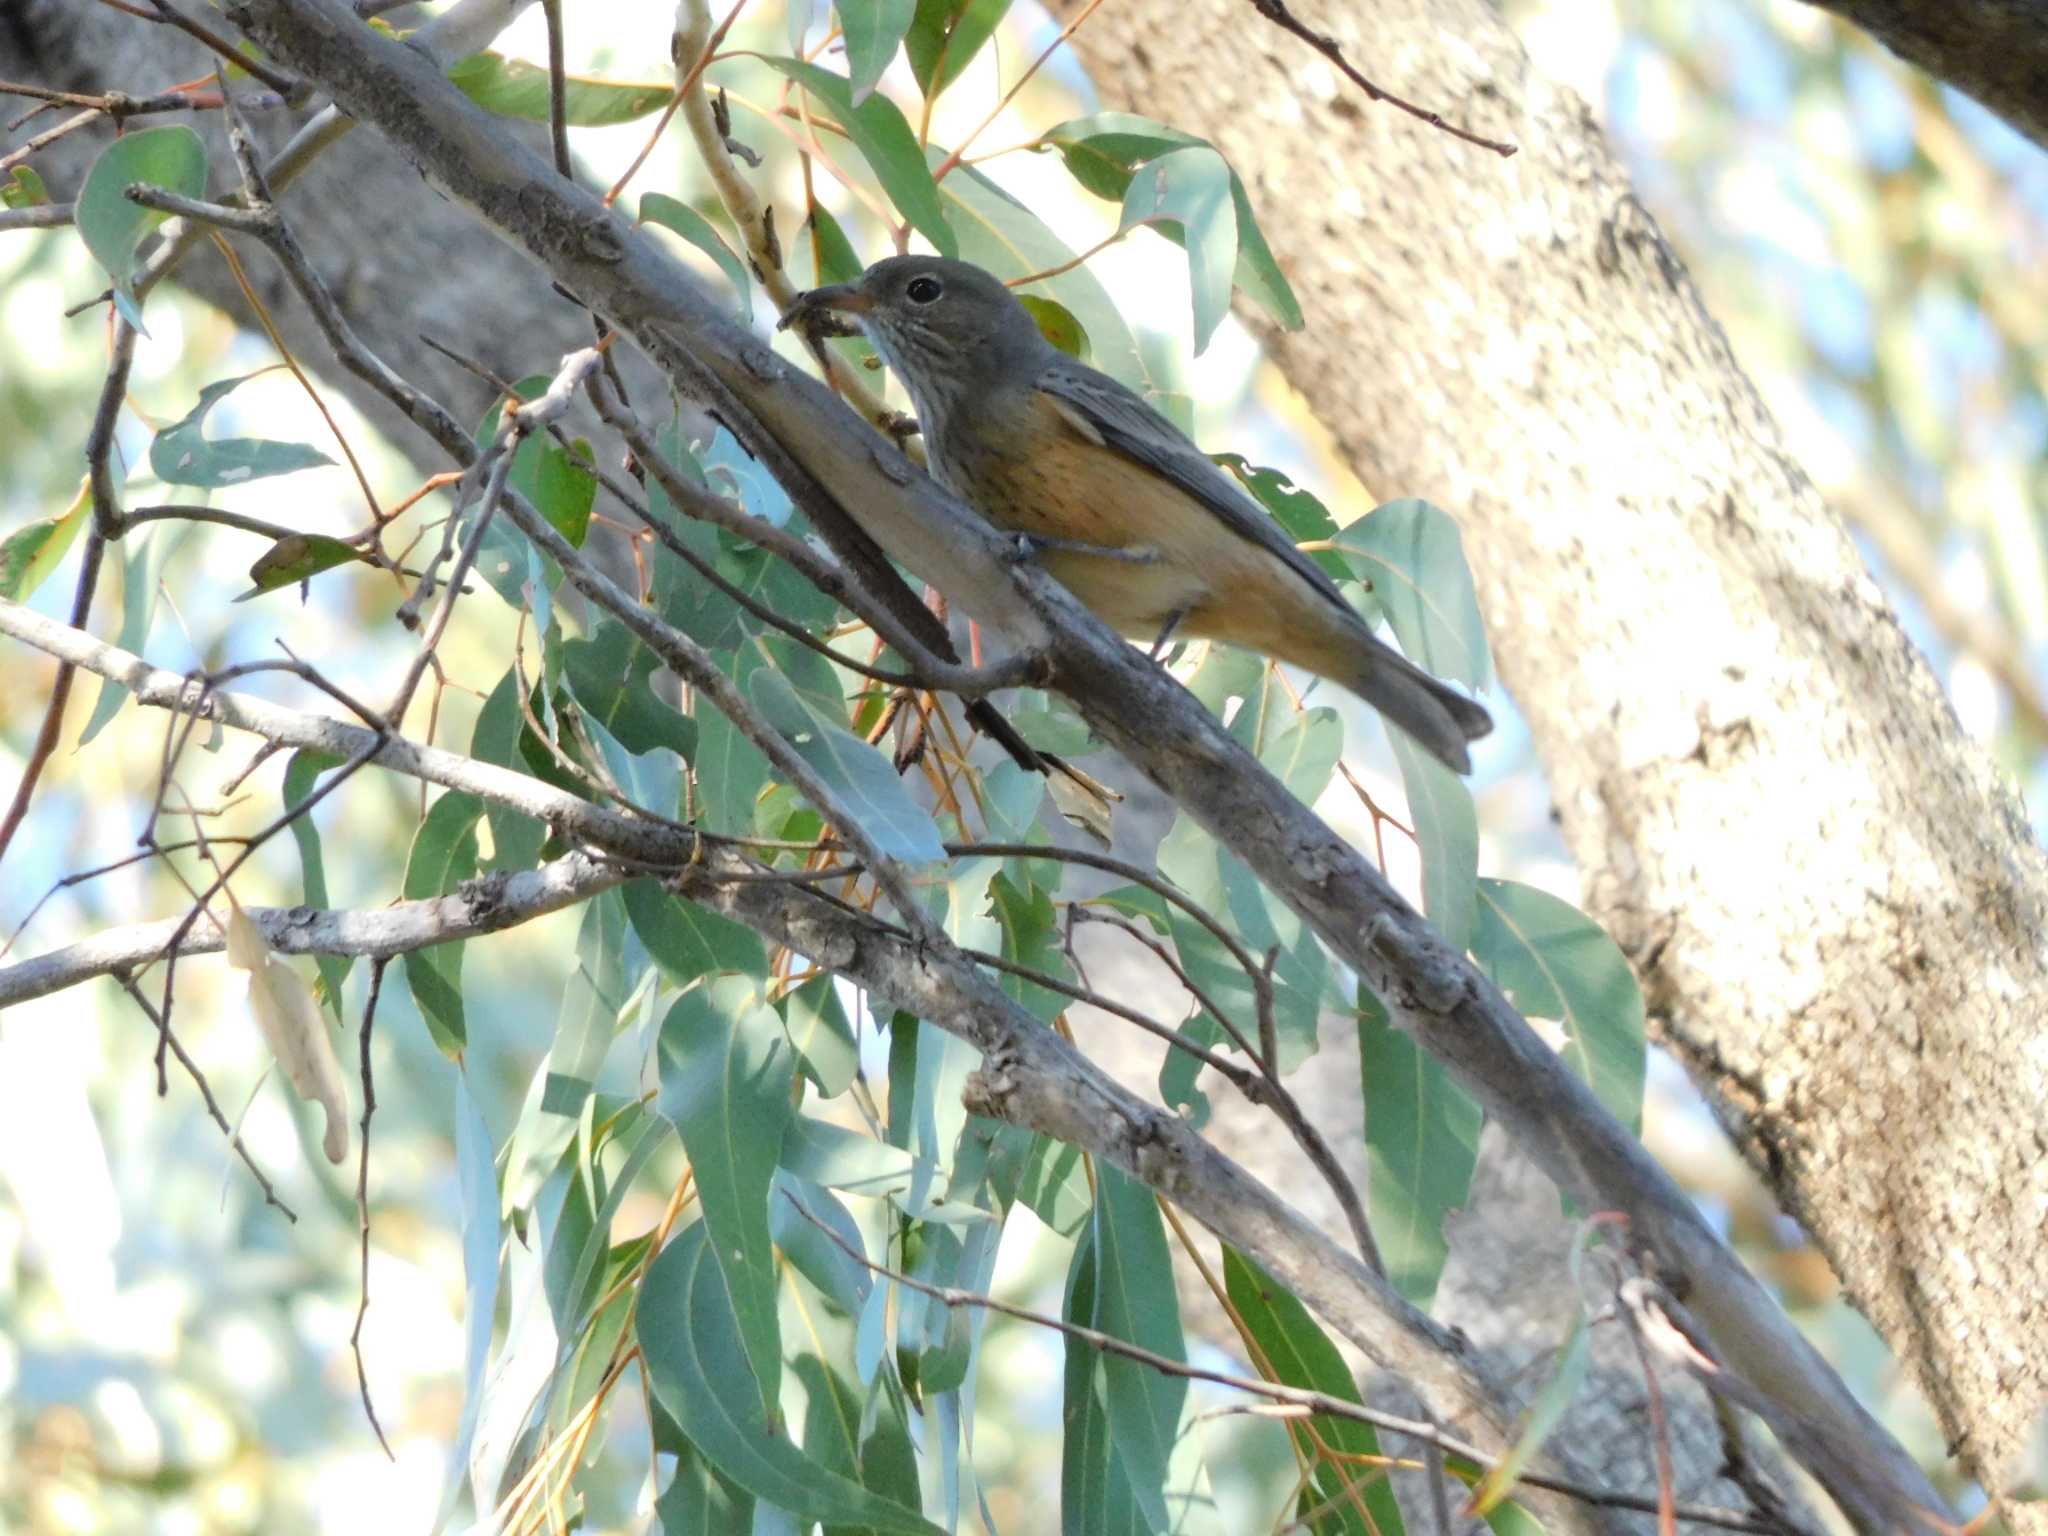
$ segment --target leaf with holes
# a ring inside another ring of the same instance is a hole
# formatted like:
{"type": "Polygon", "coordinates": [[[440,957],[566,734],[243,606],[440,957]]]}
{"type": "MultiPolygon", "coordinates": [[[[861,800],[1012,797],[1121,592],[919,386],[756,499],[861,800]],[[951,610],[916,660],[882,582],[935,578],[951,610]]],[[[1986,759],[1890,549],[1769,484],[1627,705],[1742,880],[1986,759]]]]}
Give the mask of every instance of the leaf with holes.
{"type": "Polygon", "coordinates": [[[333,460],[308,444],[247,438],[207,439],[202,432],[206,416],[218,402],[256,373],[210,383],[202,388],[198,401],[183,419],[157,433],[148,453],[151,470],[165,483],[217,489],[332,464],[333,460]]]}

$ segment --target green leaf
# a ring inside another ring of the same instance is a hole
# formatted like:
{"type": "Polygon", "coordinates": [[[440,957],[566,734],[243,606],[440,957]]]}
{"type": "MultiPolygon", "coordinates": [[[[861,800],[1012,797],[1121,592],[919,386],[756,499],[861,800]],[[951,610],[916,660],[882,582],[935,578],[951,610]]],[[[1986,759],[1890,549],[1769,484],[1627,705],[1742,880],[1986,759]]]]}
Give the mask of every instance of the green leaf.
{"type": "Polygon", "coordinates": [[[1138,168],[1125,191],[1120,229],[1169,222],[1180,224],[1188,257],[1196,355],[1203,352],[1229,308],[1238,241],[1236,207],[1231,194],[1232,172],[1215,149],[1198,145],[1174,150],[1138,168]]]}
{"type": "MultiPolygon", "coordinates": [[[[1150,1189],[1109,1164],[1097,1164],[1098,1196],[1091,1229],[1096,1260],[1094,1328],[1158,1354],[1182,1362],[1185,1352],[1171,1261],[1157,1204],[1150,1189]]],[[[1110,1435],[1136,1502],[1154,1531],[1170,1528],[1164,1489],[1187,1387],[1185,1378],[1164,1376],[1147,1365],[1121,1355],[1103,1355],[1102,1362],[1110,1435]]]]}
{"type": "MultiPolygon", "coordinates": [[[[462,792],[447,792],[434,802],[413,838],[402,883],[402,896],[409,901],[445,895],[477,872],[478,852],[475,827],[484,810],[479,798],[462,792]]],[[[466,1023],[460,977],[464,942],[459,940],[407,952],[404,958],[407,980],[437,1048],[458,1061],[466,1044],[466,1023]]]]}
{"type": "Polygon", "coordinates": [[[635,753],[667,750],[688,761],[694,753],[698,735],[696,721],[669,706],[656,692],[652,680],[659,658],[630,630],[613,618],[599,617],[587,639],[571,640],[563,645],[563,673],[573,696],[591,718],[611,732],[625,748],[635,753]]]}
{"type": "Polygon", "coordinates": [[[751,285],[746,265],[711,224],[693,208],[677,199],[660,193],[648,193],[641,198],[639,219],[644,223],[654,223],[675,233],[712,260],[724,273],[737,293],[741,320],[750,323],[753,311],[751,285]]]}
{"type": "Polygon", "coordinates": [[[1471,946],[1477,917],[1477,886],[1478,838],[1474,806],[1464,780],[1398,730],[1389,729],[1388,736],[1402,776],[1421,853],[1424,911],[1453,951],[1461,954],[1471,946]]]}
{"type": "Polygon", "coordinates": [[[633,928],[670,982],[686,984],[708,974],[730,970],[759,976],[767,971],[766,954],[758,935],[742,925],[672,893],[657,878],[649,877],[629,881],[621,890],[633,928]]]}
{"type": "Polygon", "coordinates": [[[764,666],[748,680],[748,693],[756,708],[835,793],[841,807],[884,854],[910,863],[936,862],[944,857],[943,843],[929,813],[912,799],[902,780],[879,751],[831,720],[778,671],[764,666]]]}
{"type": "Polygon", "coordinates": [[[292,534],[276,541],[250,567],[248,573],[252,583],[250,590],[237,596],[233,601],[240,602],[267,592],[296,585],[325,570],[351,562],[375,564],[364,551],[335,538],[317,534],[292,534]]]}
{"type": "Polygon", "coordinates": [[[159,432],[150,444],[149,459],[151,470],[167,484],[220,488],[331,464],[335,461],[308,444],[246,438],[207,439],[203,432],[205,417],[220,400],[257,373],[213,382],[203,387],[197,403],[181,420],[159,432]]]}
{"type": "Polygon", "coordinates": [[[1534,887],[1486,878],[1477,882],[1478,920],[1471,946],[1476,959],[1525,1015],[1562,1020],[1566,1030],[1565,1057],[1614,1116],[1633,1131],[1639,1131],[1645,1071],[1645,1011],[1641,992],[1623,953],[1607,933],[1576,907],[1534,887]]]}
{"type": "Polygon", "coordinates": [[[1489,659],[1472,580],[1455,522],[1444,512],[1423,500],[1408,498],[1387,503],[1337,533],[1337,544],[1354,554],[1359,573],[1370,581],[1404,653],[1426,671],[1474,687],[1485,687],[1490,677],[1489,659]]]}
{"type": "MultiPolygon", "coordinates": [[[[160,593],[161,575],[170,558],[192,534],[195,525],[189,523],[150,526],[131,533],[118,544],[122,571],[122,622],[114,643],[120,648],[137,654],[146,652],[160,593]]],[[[131,695],[128,687],[110,678],[103,678],[92,711],[77,740],[80,747],[90,744],[131,695]]]]}
{"type": "MultiPolygon", "coordinates": [[[[1106,112],[1064,123],[1049,131],[1039,142],[1057,148],[1074,179],[1092,194],[1121,202],[1137,166],[1177,149],[1206,143],[1197,137],[1133,114],[1106,112]]],[[[1305,321],[1297,299],[1261,231],[1242,180],[1232,172],[1230,184],[1238,231],[1238,245],[1233,275],[1235,283],[1287,329],[1300,329],[1305,321]]],[[[1179,232],[1170,225],[1159,232],[1179,243],[1179,232]]]]}
{"type": "MultiPolygon", "coordinates": [[[[1064,266],[1071,269],[1032,285],[1034,293],[1049,295],[1074,315],[1089,339],[1096,366],[1130,387],[1156,398],[1132,333],[1108,291],[1085,265],[1072,266],[1076,255],[1038,217],[975,167],[962,164],[955,167],[938,187],[951,225],[958,235],[961,256],[1007,281],[1064,266]]],[[[943,162],[946,151],[931,145],[925,155],[933,167],[943,162]]]]}
{"type": "MultiPolygon", "coordinates": [[[[325,878],[323,850],[318,829],[311,813],[295,817],[289,825],[300,857],[302,875],[301,892],[304,905],[321,910],[330,905],[325,878]]],[[[287,765],[282,784],[282,800],[287,809],[301,805],[311,796],[320,773],[340,765],[341,760],[307,748],[294,753],[287,765]]],[[[323,997],[338,1022],[344,1022],[341,1013],[341,991],[353,962],[351,957],[325,954],[316,956],[323,997]]]]}
{"type": "MultiPolygon", "coordinates": [[[[472,736],[471,753],[481,761],[507,768],[524,769],[521,740],[527,732],[519,707],[517,670],[509,669],[479,711],[472,736]]],[[[538,861],[549,831],[538,819],[491,802],[485,813],[490,826],[493,853],[485,868],[490,871],[519,871],[533,867],[538,861]]]]}
{"type": "Polygon", "coordinates": [[[627,991],[624,968],[626,909],[620,890],[606,891],[586,904],[576,946],[576,966],[563,988],[538,1106],[541,1113],[558,1123],[541,1125],[522,1150],[527,1156],[549,1158],[559,1155],[596,1088],[596,1079],[619,1028],[627,991]]]}
{"type": "Polygon", "coordinates": [[[873,1198],[907,1195],[917,1174],[928,1180],[938,1171],[930,1159],[918,1158],[905,1149],[829,1122],[799,1115],[789,1119],[778,1156],[784,1169],[815,1184],[873,1198]]]}
{"type": "Polygon", "coordinates": [[[1444,1220],[1469,1197],[1483,1117],[1479,1106],[1407,1032],[1393,1027],[1383,1004],[1361,983],[1358,993],[1359,1051],[1368,1163],[1368,1201],[1373,1231],[1393,1284],[1412,1305],[1427,1310],[1449,1251],[1444,1220]]]}
{"type": "Polygon", "coordinates": [[[568,450],[550,438],[543,448],[536,474],[535,505],[547,522],[573,546],[580,549],[586,537],[598,483],[592,468],[594,458],[591,446],[586,439],[576,438],[568,450]]]}
{"type": "Polygon", "coordinates": [[[753,1393],[732,1390],[749,1368],[724,1275],[714,1256],[707,1222],[688,1227],[654,1262],[643,1281],[635,1323],[652,1394],[711,1465],[735,1483],[801,1519],[912,1536],[939,1536],[938,1529],[909,1509],[819,1465],[793,1445],[753,1393]]]}
{"type": "Polygon", "coordinates": [[[1042,334],[1057,349],[1084,362],[1088,361],[1090,354],[1088,338],[1074,314],[1055,300],[1031,295],[1019,295],[1019,301],[1032,316],[1042,334]]]}
{"type": "MultiPolygon", "coordinates": [[[[551,77],[548,68],[484,51],[456,62],[447,71],[448,80],[479,106],[495,114],[540,123],[550,122],[551,77]]],[[[564,80],[564,116],[569,126],[608,126],[632,121],[665,109],[674,96],[673,84],[614,82],[570,74],[564,80]]]]}
{"type": "MultiPolygon", "coordinates": [[[[1363,1406],[1355,1382],[1340,1353],[1300,1301],[1258,1266],[1226,1244],[1222,1252],[1226,1293],[1263,1361],[1262,1374],[1282,1384],[1316,1391],[1363,1406]]],[[[1313,1463],[1313,1473],[1299,1500],[1299,1510],[1326,1509],[1308,1528],[1319,1536],[1400,1536],[1405,1526],[1387,1478],[1382,1475],[1350,1494],[1345,1489],[1382,1455],[1376,1433],[1370,1425],[1329,1415],[1307,1421],[1286,1421],[1300,1457],[1313,1463]],[[1317,1442],[1336,1455],[1322,1455],[1317,1442]]]]}
{"type": "MultiPolygon", "coordinates": [[[[1140,1509],[1114,1440],[1115,1423],[1108,1405],[1103,1356],[1071,1339],[1065,1345],[1061,1498],[1062,1536],[1145,1536],[1171,1528],[1148,1521],[1140,1509]]],[[[1078,1240],[1069,1271],[1063,1315],[1072,1322],[1091,1327],[1097,1311],[1097,1259],[1092,1226],[1078,1240]]]]}
{"type": "MultiPolygon", "coordinates": [[[[1276,469],[1251,465],[1243,456],[1233,453],[1210,454],[1212,460],[1231,474],[1279,522],[1289,538],[1298,544],[1335,540],[1339,528],[1322,501],[1276,469]]],[[[1348,558],[1334,550],[1324,549],[1310,555],[1335,580],[1352,588],[1347,595],[1370,623],[1376,610],[1360,606],[1370,600],[1368,592],[1360,586],[1348,558]]]]}
{"type": "Polygon", "coordinates": [[[1513,1445],[1473,1489],[1469,1503],[1473,1513],[1486,1518],[1512,1493],[1521,1472],[1559,1424],[1583,1382],[1590,1362],[1591,1338],[1579,1278],[1587,1247],[1602,1229],[1591,1223],[1583,1224],[1573,1244],[1569,1263],[1573,1296],[1578,1297],[1568,1335],[1556,1355],[1550,1378],[1522,1415],[1520,1431],[1513,1445]]]}
{"type": "Polygon", "coordinates": [[[795,81],[832,109],[839,123],[872,170],[896,209],[944,256],[955,257],[961,254],[923,152],[902,113],[886,96],[872,93],[856,104],[848,80],[800,60],[763,55],[763,62],[795,81]]]}
{"type": "Polygon", "coordinates": [[[0,598],[24,603],[60,563],[91,513],[90,481],[82,481],[73,503],[62,514],[25,525],[0,542],[0,598]]]}
{"type": "Polygon", "coordinates": [[[461,1488],[484,1399],[485,1373],[492,1338],[500,1275],[501,1230],[499,1192],[495,1174],[493,1142],[464,1072],[455,1073],[455,1138],[465,1284],[464,1398],[460,1426],[449,1456],[435,1529],[445,1524],[461,1488]]]}
{"type": "Polygon", "coordinates": [[[113,140],[98,156],[87,175],[74,204],[74,222],[91,255],[110,275],[118,303],[129,322],[141,332],[140,300],[133,286],[141,267],[140,246],[169,215],[134,204],[124,194],[129,185],[150,184],[193,199],[204,196],[207,164],[203,140],[188,126],[174,125],[125,134],[113,140]]]}
{"type": "Polygon", "coordinates": [[[1306,805],[1313,806],[1328,785],[1343,746],[1343,724],[1335,709],[1320,706],[1303,710],[1293,724],[1285,728],[1259,754],[1260,764],[1282,781],[1289,792],[1306,805]]]}
{"type": "Polygon", "coordinates": [[[904,41],[915,79],[925,98],[936,97],[958,78],[994,32],[1009,8],[1010,0],[917,0],[915,15],[904,41]]]}
{"type": "Polygon", "coordinates": [[[6,183],[0,183],[0,205],[16,209],[48,205],[51,201],[46,185],[40,175],[31,166],[15,165],[6,183]]]}
{"type": "Polygon", "coordinates": [[[798,1054],[800,1066],[825,1098],[835,1097],[850,1085],[859,1071],[859,1048],[832,976],[820,974],[787,992],[779,1005],[784,1013],[785,1031],[798,1054]]]}
{"type": "Polygon", "coordinates": [[[836,6],[844,39],[852,101],[857,106],[866,100],[889,65],[912,22],[917,8],[916,0],[837,0],[836,6]]]}
{"type": "MultiPolygon", "coordinates": [[[[777,1016],[763,1003],[752,979],[730,978],[695,987],[678,999],[661,1026],[659,1046],[660,1110],[677,1128],[696,1175],[697,1188],[729,1296],[728,1302],[756,1388],[755,1406],[763,1418],[774,1415],[779,1399],[781,1350],[776,1308],[777,1279],[768,1224],[768,1195],[791,1110],[794,1061],[777,1016]]],[[[742,1378],[734,1377],[724,1388],[732,1394],[742,1378]]]]}

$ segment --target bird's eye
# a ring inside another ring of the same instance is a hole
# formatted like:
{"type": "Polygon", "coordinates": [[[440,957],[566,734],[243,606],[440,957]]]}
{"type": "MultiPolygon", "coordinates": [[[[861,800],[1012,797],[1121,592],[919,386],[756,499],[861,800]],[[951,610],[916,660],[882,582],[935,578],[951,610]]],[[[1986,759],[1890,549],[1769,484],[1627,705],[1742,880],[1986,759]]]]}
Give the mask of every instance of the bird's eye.
{"type": "Polygon", "coordinates": [[[912,302],[922,305],[930,304],[940,298],[943,292],[943,286],[937,278],[927,275],[923,275],[913,279],[904,290],[906,295],[912,302]]]}

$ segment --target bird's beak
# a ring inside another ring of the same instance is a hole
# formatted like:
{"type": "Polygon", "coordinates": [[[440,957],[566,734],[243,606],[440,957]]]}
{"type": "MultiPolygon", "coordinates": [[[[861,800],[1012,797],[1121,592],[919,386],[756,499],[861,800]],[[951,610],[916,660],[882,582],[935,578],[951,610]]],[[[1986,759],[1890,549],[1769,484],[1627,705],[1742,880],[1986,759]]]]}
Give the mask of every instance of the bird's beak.
{"type": "MultiPolygon", "coordinates": [[[[787,329],[794,325],[806,330],[824,330],[829,335],[835,331],[817,323],[826,316],[859,316],[872,311],[875,302],[872,295],[857,284],[839,284],[812,289],[800,294],[778,323],[778,330],[787,329]]],[[[856,334],[854,327],[842,320],[836,334],[856,334]]]]}

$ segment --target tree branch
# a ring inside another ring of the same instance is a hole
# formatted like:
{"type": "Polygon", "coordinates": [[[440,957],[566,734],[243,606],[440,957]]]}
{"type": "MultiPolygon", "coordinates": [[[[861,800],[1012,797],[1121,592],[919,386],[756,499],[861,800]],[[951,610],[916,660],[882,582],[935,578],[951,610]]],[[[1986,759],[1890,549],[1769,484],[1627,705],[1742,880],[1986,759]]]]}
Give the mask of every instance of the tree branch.
{"type": "MultiPolygon", "coordinates": [[[[1570,1195],[1591,1208],[1620,1211],[1709,1328],[1725,1366],[1763,1388],[1776,1425],[1791,1433],[1812,1426],[1806,1464],[1858,1525],[1875,1530],[1919,1523],[1942,1503],[1910,1457],[1876,1422],[1701,1217],[1688,1197],[1540,1039],[1489,980],[1447,947],[1376,871],[1287,793],[1183,688],[1108,631],[1066,592],[872,432],[821,384],[796,370],[706,300],[675,261],[497,127],[421,57],[373,33],[333,0],[230,0],[226,11],[290,67],[323,84],[345,110],[375,125],[444,190],[539,259],[557,280],[633,336],[684,394],[713,410],[805,508],[828,519],[854,516],[876,541],[958,604],[1052,657],[1054,680],[1088,722],[1242,859],[1386,1000],[1394,1019],[1452,1071],[1570,1195]]],[[[1030,1075],[1011,1080],[1000,1052],[985,1069],[988,1107],[1079,1127],[1030,1075]]]]}

